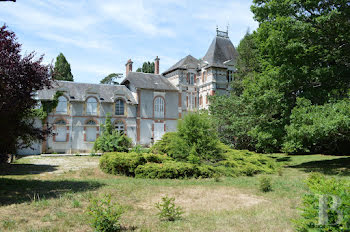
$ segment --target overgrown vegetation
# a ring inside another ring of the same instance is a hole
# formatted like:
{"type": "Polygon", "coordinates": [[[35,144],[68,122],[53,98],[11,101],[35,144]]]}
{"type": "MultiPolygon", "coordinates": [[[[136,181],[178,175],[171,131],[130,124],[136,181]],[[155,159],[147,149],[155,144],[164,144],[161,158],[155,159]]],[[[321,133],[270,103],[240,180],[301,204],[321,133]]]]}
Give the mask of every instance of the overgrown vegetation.
{"type": "Polygon", "coordinates": [[[102,126],[103,130],[102,135],[97,138],[94,144],[94,151],[109,152],[115,152],[113,151],[122,152],[127,152],[132,145],[132,140],[124,134],[120,134],[117,130],[114,130],[114,129],[111,122],[111,116],[107,114],[106,122],[102,126]]]}
{"type": "Polygon", "coordinates": [[[306,182],[309,189],[309,193],[305,194],[303,198],[302,216],[303,217],[296,221],[296,227],[298,231],[346,231],[350,231],[350,180],[346,181],[344,180],[340,181],[334,178],[328,178],[318,173],[313,173],[307,180],[306,182]],[[321,204],[324,208],[320,208],[321,204]]]}
{"type": "Polygon", "coordinates": [[[159,216],[160,220],[171,221],[180,220],[182,217],[183,211],[181,207],[175,205],[175,199],[174,197],[170,198],[168,196],[164,196],[163,198],[162,196],[162,202],[160,202],[156,203],[156,207],[159,211],[157,215],[159,216]]]}
{"type": "Polygon", "coordinates": [[[173,179],[197,177],[209,178],[217,175],[232,176],[246,175],[251,176],[260,173],[272,173],[276,171],[277,165],[275,161],[267,156],[247,151],[242,151],[231,149],[220,142],[217,136],[216,131],[209,117],[206,113],[188,113],[178,125],[178,132],[170,132],[165,134],[162,139],[155,144],[151,149],[150,153],[140,153],[135,152],[123,153],[119,152],[115,153],[105,153],[100,160],[100,166],[103,171],[114,174],[119,174],[141,178],[168,178],[173,179]]]}
{"type": "Polygon", "coordinates": [[[112,203],[110,194],[106,196],[92,199],[90,204],[88,208],[88,214],[92,217],[91,222],[92,226],[96,232],[115,232],[121,230],[120,218],[123,213],[123,208],[116,203],[112,203]]]}
{"type": "Polygon", "coordinates": [[[344,143],[350,144],[349,125],[346,115],[350,105],[348,98],[350,83],[349,79],[350,73],[349,63],[350,57],[350,23],[348,19],[350,15],[348,2],[343,0],[329,1],[306,1],[254,0],[251,8],[255,18],[259,23],[258,29],[254,32],[245,36],[238,46],[239,58],[237,62],[238,72],[235,76],[230,96],[214,96],[211,100],[210,110],[219,126],[220,136],[223,142],[234,145],[237,149],[247,149],[265,153],[278,152],[282,150],[294,153],[301,153],[330,152],[342,154],[350,151],[348,146],[344,148],[344,143]],[[307,103],[307,109],[302,109],[301,102],[307,103]]]}

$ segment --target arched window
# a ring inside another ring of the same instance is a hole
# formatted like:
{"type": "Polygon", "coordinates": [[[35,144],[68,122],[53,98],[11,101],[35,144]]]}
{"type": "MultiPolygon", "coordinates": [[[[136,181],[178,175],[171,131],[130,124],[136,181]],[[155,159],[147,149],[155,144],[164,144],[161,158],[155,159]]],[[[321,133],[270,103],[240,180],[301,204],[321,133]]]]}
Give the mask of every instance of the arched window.
{"type": "Polygon", "coordinates": [[[115,104],[115,115],[124,115],[124,101],[122,99],[118,99],[115,104]]]}
{"type": "Polygon", "coordinates": [[[116,121],[115,124],[115,128],[120,134],[124,134],[125,132],[125,126],[123,122],[121,121],[116,121]]]}
{"type": "Polygon", "coordinates": [[[97,115],[97,107],[98,103],[96,99],[94,97],[90,97],[87,99],[86,106],[86,114],[91,115],[97,115]]]}
{"type": "Polygon", "coordinates": [[[67,129],[66,122],[62,119],[63,120],[59,120],[56,122],[55,123],[56,130],[55,139],[56,142],[66,142],[67,140],[67,129]]]}
{"type": "Polygon", "coordinates": [[[59,114],[67,114],[68,110],[68,101],[66,97],[62,96],[61,95],[58,99],[58,104],[56,108],[56,113],[59,114]]]}
{"type": "Polygon", "coordinates": [[[164,116],[165,107],[164,103],[164,99],[161,97],[156,97],[154,101],[154,116],[157,118],[163,118],[164,116]]]}
{"type": "Polygon", "coordinates": [[[97,136],[97,126],[95,121],[91,120],[90,120],[86,122],[85,131],[86,135],[86,139],[85,140],[89,142],[94,142],[96,140],[97,136]]]}

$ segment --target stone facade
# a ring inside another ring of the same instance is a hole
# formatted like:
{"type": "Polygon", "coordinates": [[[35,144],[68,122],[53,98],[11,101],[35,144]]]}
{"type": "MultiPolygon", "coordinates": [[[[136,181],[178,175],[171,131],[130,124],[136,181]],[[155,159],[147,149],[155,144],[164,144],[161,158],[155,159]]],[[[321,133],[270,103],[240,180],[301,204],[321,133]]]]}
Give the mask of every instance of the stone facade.
{"type": "Polygon", "coordinates": [[[90,152],[93,147],[94,140],[102,133],[101,124],[105,123],[107,114],[111,115],[115,129],[120,130],[132,139],[135,144],[150,145],[160,138],[165,132],[176,131],[177,120],[187,112],[208,108],[209,104],[208,96],[216,94],[226,94],[229,89],[229,85],[234,76],[237,53],[228,37],[228,33],[217,30],[217,34],[204,57],[199,60],[189,55],[182,59],[163,73],[159,75],[159,57],[155,58],[155,74],[132,72],[132,62],[130,58],[126,64],[126,77],[120,85],[113,85],[91,84],[60,81],[55,82],[53,89],[38,91],[38,99],[42,101],[52,100],[57,90],[63,92],[59,105],[55,111],[51,113],[43,124],[38,120],[37,126],[49,126],[53,128],[55,134],[39,144],[33,144],[32,149],[19,150],[18,154],[35,154],[51,152],[64,153],[90,152]]]}

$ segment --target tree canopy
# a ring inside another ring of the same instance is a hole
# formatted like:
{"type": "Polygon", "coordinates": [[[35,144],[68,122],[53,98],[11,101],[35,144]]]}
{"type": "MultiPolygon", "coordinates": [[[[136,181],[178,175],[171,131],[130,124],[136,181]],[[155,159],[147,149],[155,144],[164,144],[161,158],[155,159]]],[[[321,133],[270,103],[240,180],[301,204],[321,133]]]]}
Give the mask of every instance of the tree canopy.
{"type": "Polygon", "coordinates": [[[142,68],[139,68],[135,71],[137,72],[152,73],[154,73],[155,65],[155,64],[156,63],[152,62],[147,61],[149,62],[144,62],[142,66],[142,68]]]}
{"type": "MultiPolygon", "coordinates": [[[[301,1],[297,0],[282,1],[278,0],[254,0],[251,8],[259,25],[258,29],[250,35],[246,35],[240,43],[238,50],[240,57],[237,65],[239,70],[236,75],[241,81],[234,81],[233,90],[229,97],[214,97],[211,108],[213,116],[221,120],[220,129],[227,132],[221,135],[237,146],[265,152],[271,152],[280,151],[290,139],[289,135],[292,112],[300,112],[293,109],[297,106],[298,99],[307,99],[311,105],[322,105],[348,98],[350,79],[350,20],[350,4],[344,0],[301,1]]],[[[323,142],[315,137],[314,144],[323,142]]],[[[319,109],[328,110],[327,106],[319,109]]],[[[350,137],[347,136],[346,141],[350,141],[350,137]]],[[[316,150],[309,149],[310,153],[316,150]]]]}
{"type": "Polygon", "coordinates": [[[116,81],[124,76],[120,73],[111,73],[100,81],[101,84],[119,85],[119,83],[120,82],[116,81]]]}
{"type": "Polygon", "coordinates": [[[34,140],[44,139],[44,135],[49,131],[38,128],[34,126],[34,120],[32,116],[32,110],[36,107],[38,103],[35,97],[37,91],[51,86],[51,81],[49,71],[49,66],[42,65],[43,55],[36,59],[34,52],[21,57],[21,44],[17,42],[17,39],[14,32],[8,30],[7,26],[0,27],[0,123],[0,160],[4,161],[8,154],[14,153],[17,149],[28,145],[34,140]]]}
{"type": "Polygon", "coordinates": [[[53,72],[53,78],[56,80],[75,81],[73,79],[73,76],[71,72],[71,68],[70,65],[63,54],[61,53],[57,56],[53,72]]]}

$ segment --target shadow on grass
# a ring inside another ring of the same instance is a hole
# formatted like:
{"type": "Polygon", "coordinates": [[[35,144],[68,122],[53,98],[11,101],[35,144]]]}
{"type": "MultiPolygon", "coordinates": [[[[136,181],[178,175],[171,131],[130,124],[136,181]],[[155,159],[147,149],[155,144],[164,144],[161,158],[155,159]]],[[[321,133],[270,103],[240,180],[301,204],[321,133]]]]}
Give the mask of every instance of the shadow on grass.
{"type": "Polygon", "coordinates": [[[287,166],[291,168],[296,168],[301,170],[305,172],[319,172],[328,175],[333,175],[350,176],[350,157],[345,157],[347,158],[340,158],[329,160],[325,160],[315,161],[305,162],[297,165],[293,165],[287,166]]]}
{"type": "Polygon", "coordinates": [[[57,170],[57,166],[49,165],[44,165],[26,164],[1,164],[0,167],[0,176],[13,175],[21,175],[34,174],[38,174],[46,172],[52,172],[56,170],[57,170]]]}
{"type": "Polygon", "coordinates": [[[104,185],[95,181],[85,181],[57,180],[49,181],[17,179],[4,178],[0,178],[0,206],[12,204],[17,203],[30,202],[34,199],[47,199],[60,197],[61,195],[65,193],[80,192],[97,189],[104,185]]]}

